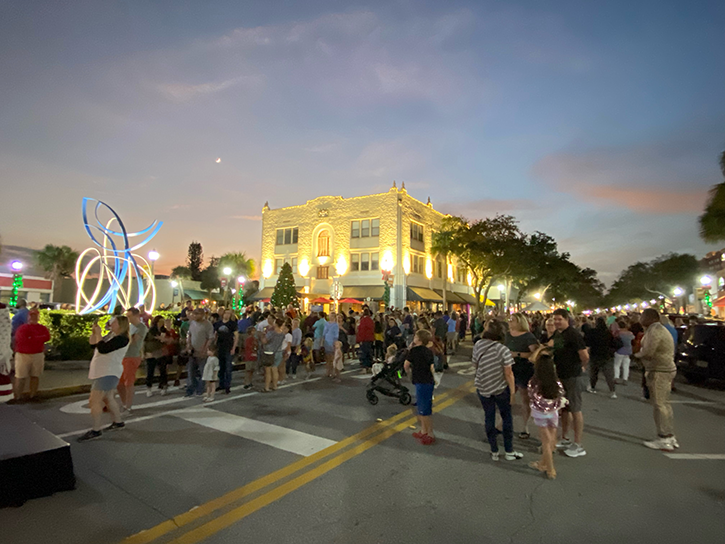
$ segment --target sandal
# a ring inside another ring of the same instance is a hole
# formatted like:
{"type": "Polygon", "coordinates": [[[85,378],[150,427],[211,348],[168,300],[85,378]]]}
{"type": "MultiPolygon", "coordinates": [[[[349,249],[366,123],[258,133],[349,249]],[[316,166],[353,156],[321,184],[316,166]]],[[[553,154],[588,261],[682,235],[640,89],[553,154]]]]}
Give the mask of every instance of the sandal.
{"type": "Polygon", "coordinates": [[[526,431],[522,431],[524,432],[519,433],[518,437],[521,439],[529,439],[530,437],[530,433],[526,431]]]}

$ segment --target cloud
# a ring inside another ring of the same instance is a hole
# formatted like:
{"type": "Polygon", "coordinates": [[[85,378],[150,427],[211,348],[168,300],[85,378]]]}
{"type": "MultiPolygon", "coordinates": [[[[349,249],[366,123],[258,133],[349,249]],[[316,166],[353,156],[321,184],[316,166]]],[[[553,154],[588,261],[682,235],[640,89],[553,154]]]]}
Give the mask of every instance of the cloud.
{"type": "Polygon", "coordinates": [[[163,83],[155,85],[156,90],[166,97],[174,101],[181,102],[187,101],[201,95],[207,95],[217,93],[233,87],[242,86],[249,88],[256,88],[264,85],[264,78],[261,76],[238,76],[224,81],[195,84],[173,83],[163,83]]]}
{"type": "Polygon", "coordinates": [[[507,214],[515,214],[518,212],[529,212],[541,209],[542,205],[530,199],[482,199],[478,200],[465,202],[447,202],[434,206],[443,213],[454,215],[459,215],[473,219],[477,219],[494,215],[498,213],[507,214]]]}
{"type": "Polygon", "coordinates": [[[262,216],[258,215],[231,215],[233,216],[228,216],[228,218],[233,219],[243,220],[256,221],[260,221],[262,220],[262,216]]]}
{"type": "Polygon", "coordinates": [[[711,127],[688,131],[681,128],[675,133],[662,139],[625,145],[594,148],[581,151],[565,151],[549,155],[538,161],[530,170],[533,176],[544,180],[558,191],[571,193],[583,201],[611,208],[612,204],[635,212],[651,214],[692,214],[701,211],[704,205],[709,187],[719,181],[717,162],[719,135],[715,138],[711,127]]]}

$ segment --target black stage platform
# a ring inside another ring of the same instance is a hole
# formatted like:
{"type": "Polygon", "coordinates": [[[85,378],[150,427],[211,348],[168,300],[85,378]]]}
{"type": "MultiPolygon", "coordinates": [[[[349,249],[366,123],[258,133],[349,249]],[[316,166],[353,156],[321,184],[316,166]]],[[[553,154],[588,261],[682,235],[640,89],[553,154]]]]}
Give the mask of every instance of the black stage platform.
{"type": "Polygon", "coordinates": [[[31,421],[17,407],[0,404],[0,507],[20,505],[29,499],[52,494],[58,491],[75,489],[75,479],[69,444],[31,421]]]}

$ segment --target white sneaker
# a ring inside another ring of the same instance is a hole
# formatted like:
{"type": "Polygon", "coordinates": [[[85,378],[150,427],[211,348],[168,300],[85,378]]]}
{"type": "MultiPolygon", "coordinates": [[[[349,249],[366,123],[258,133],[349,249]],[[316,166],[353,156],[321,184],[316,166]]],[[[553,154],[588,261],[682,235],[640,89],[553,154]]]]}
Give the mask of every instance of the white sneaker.
{"type": "Polygon", "coordinates": [[[278,381],[278,385],[284,385],[286,384],[286,380],[281,380],[283,381],[278,381]]]}
{"type": "Polygon", "coordinates": [[[616,392],[612,392],[610,396],[611,399],[616,399],[618,398],[616,392]]]}
{"type": "Polygon", "coordinates": [[[643,442],[644,446],[649,447],[647,448],[663,451],[674,451],[675,447],[674,443],[677,442],[672,440],[672,438],[667,438],[659,437],[658,439],[643,442]]]}
{"type": "Polygon", "coordinates": [[[566,449],[570,447],[572,443],[571,440],[570,440],[566,438],[562,438],[556,445],[557,450],[558,449],[566,449]]]}
{"type": "Polygon", "coordinates": [[[587,392],[595,394],[597,393],[596,389],[595,389],[590,386],[588,386],[586,390],[587,390],[587,392]]]}
{"type": "Polygon", "coordinates": [[[492,452],[490,453],[492,461],[499,461],[500,457],[500,456],[499,452],[492,452]]]}
{"type": "Polygon", "coordinates": [[[146,395],[148,397],[152,397],[153,393],[151,388],[147,388],[146,395]]]}
{"type": "Polygon", "coordinates": [[[580,444],[572,443],[568,448],[563,451],[567,456],[572,458],[586,455],[586,452],[580,444]]]}
{"type": "Polygon", "coordinates": [[[505,459],[508,461],[512,461],[516,460],[521,459],[523,458],[523,454],[519,452],[515,451],[513,452],[506,452],[505,455],[505,459]]]}
{"type": "Polygon", "coordinates": [[[164,396],[168,395],[168,388],[163,388],[161,391],[161,395],[164,396]]]}
{"type": "Polygon", "coordinates": [[[678,448],[680,447],[679,444],[674,436],[673,435],[670,439],[672,446],[677,449],[678,448]]]}

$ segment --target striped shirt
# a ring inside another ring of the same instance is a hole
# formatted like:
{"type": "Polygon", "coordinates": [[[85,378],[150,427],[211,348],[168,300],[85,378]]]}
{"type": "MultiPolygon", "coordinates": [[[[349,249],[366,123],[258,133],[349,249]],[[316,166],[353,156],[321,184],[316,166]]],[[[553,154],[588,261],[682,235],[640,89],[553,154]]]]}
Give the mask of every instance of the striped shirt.
{"type": "Polygon", "coordinates": [[[502,344],[488,339],[482,339],[474,345],[472,359],[472,363],[476,369],[475,382],[475,386],[481,396],[487,397],[497,395],[505,391],[508,385],[504,376],[504,367],[513,365],[514,361],[509,349],[502,344]]]}

